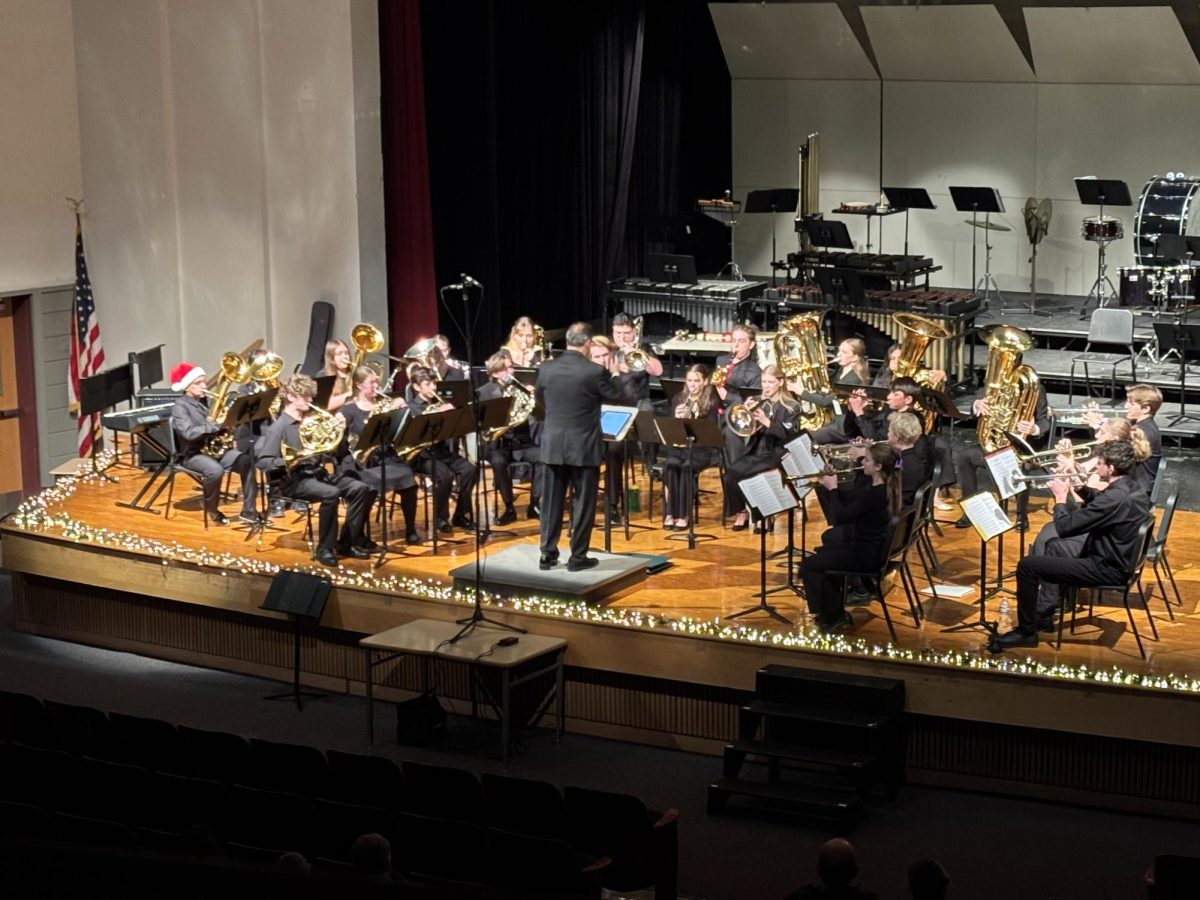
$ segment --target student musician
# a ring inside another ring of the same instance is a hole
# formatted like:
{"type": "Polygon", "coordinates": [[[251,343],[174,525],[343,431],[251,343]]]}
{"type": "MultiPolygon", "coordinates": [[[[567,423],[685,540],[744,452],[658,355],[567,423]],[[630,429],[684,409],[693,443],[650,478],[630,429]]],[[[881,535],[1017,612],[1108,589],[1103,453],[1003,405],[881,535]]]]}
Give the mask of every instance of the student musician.
{"type": "MultiPolygon", "coordinates": [[[[407,405],[402,398],[389,399],[378,395],[379,377],[370,367],[360,366],[353,372],[353,398],[337,411],[346,421],[345,438],[339,450],[338,472],[349,477],[357,477],[369,486],[375,494],[384,496],[393,491],[399,495],[407,544],[418,544],[422,541],[416,529],[417,487],[413,471],[406,461],[397,456],[392,446],[376,447],[366,458],[365,464],[358,462],[362,457],[351,452],[350,443],[360,438],[368,420],[374,413],[403,408],[407,405]],[[381,463],[381,456],[387,454],[386,466],[381,463]],[[386,487],[383,479],[386,469],[386,487]]],[[[359,545],[369,550],[377,549],[373,541],[363,540],[359,545]]]]}
{"type": "MultiPolygon", "coordinates": [[[[756,355],[756,329],[753,325],[739,324],[731,332],[731,350],[729,354],[717,357],[712,377],[712,382],[719,399],[722,412],[730,406],[744,402],[744,398],[757,394],[761,388],[761,370],[756,355]]],[[[725,429],[725,446],[726,462],[731,463],[746,453],[746,440],[725,429]]]]}
{"type": "Polygon", "coordinates": [[[844,432],[849,439],[862,438],[868,441],[882,441],[887,439],[889,416],[895,412],[916,412],[916,401],[921,393],[921,388],[914,379],[903,377],[892,379],[884,406],[875,410],[870,400],[861,392],[851,396],[846,400],[851,412],[844,419],[844,432]]]}
{"type": "Polygon", "coordinates": [[[434,357],[438,376],[440,380],[447,381],[466,380],[468,376],[468,363],[459,360],[453,356],[449,338],[443,334],[438,334],[433,337],[439,352],[434,357]]]}
{"type": "Polygon", "coordinates": [[[770,365],[761,370],[761,396],[753,400],[755,407],[751,414],[755,429],[747,441],[745,454],[733,462],[727,464],[724,489],[726,515],[736,516],[731,530],[739,531],[748,528],[749,512],[738,483],[756,474],[776,468],[780,465],[786,443],[798,436],[796,419],[800,411],[800,405],[785,388],[782,370],[778,366],[770,365]],[[770,401],[771,407],[769,416],[763,406],[762,401],[770,401]]]}
{"type": "MultiPolygon", "coordinates": [[[[451,441],[442,441],[419,453],[414,463],[414,468],[433,479],[437,528],[444,533],[451,533],[455,526],[469,531],[475,528],[472,512],[472,493],[477,477],[477,469],[470,461],[456,451],[451,441]],[[450,518],[449,497],[456,480],[458,485],[454,518],[450,518]]],[[[454,408],[446,402],[437,394],[438,379],[434,370],[418,366],[410,372],[412,393],[409,403],[415,414],[438,412],[454,408]]]]}
{"type": "Polygon", "coordinates": [[[353,392],[351,365],[352,355],[347,345],[339,339],[328,341],[325,347],[324,364],[320,374],[324,376],[335,376],[334,386],[327,407],[330,412],[335,411],[352,398],[353,392]]]}
{"type": "Polygon", "coordinates": [[[209,520],[219,526],[226,526],[230,521],[219,509],[221,479],[227,471],[236,471],[241,479],[243,502],[239,519],[251,524],[258,520],[255,504],[257,489],[251,454],[238,449],[231,443],[218,457],[205,452],[210,438],[222,431],[220,425],[208,418],[207,385],[204,369],[191,363],[181,362],[170,371],[172,389],[183,392],[172,407],[170,421],[176,438],[178,455],[182,466],[199,477],[202,485],[205,509],[209,520]]]}
{"type": "MultiPolygon", "coordinates": [[[[687,448],[667,447],[663,464],[663,502],[664,510],[663,529],[687,530],[693,504],[692,484],[688,478],[689,457],[687,448]]],[[[685,377],[685,390],[674,397],[671,403],[674,417],[682,419],[706,419],[717,422],[717,398],[715,390],[709,382],[710,375],[706,365],[696,364],[688,368],[685,377]]],[[[694,473],[719,464],[720,449],[711,447],[693,447],[691,453],[691,466],[694,473]]]]}
{"type": "MultiPolygon", "coordinates": [[[[612,376],[613,382],[619,392],[619,398],[615,401],[618,405],[637,406],[636,383],[622,374],[616,343],[605,335],[599,335],[592,338],[587,347],[587,358],[601,366],[612,376]]],[[[625,462],[625,442],[603,441],[605,464],[605,492],[609,522],[613,525],[622,525],[623,493],[621,473],[625,462]]]]}
{"type": "Polygon", "coordinates": [[[616,358],[623,381],[627,381],[632,385],[631,390],[637,397],[639,409],[652,409],[649,401],[651,377],[661,377],[663,370],[662,362],[651,354],[644,343],[637,343],[636,323],[633,317],[626,313],[620,313],[614,316],[611,327],[611,338],[616,347],[616,358]],[[633,371],[627,363],[626,356],[635,350],[645,355],[646,367],[640,371],[633,371]]]}
{"type": "Polygon", "coordinates": [[[319,454],[299,461],[287,468],[283,456],[283,445],[301,449],[300,423],[306,416],[328,414],[312,405],[317,389],[315,381],[309,376],[297,374],[287,379],[282,388],[285,403],[279,415],[258,440],[255,449],[259,468],[280,475],[280,490],[285,497],[319,504],[316,560],[325,566],[336,567],[338,554],[361,559],[369,558],[372,544],[365,536],[366,518],[376,495],[362,480],[329,474],[319,454]],[[346,502],[346,518],[339,534],[337,521],[339,500],[346,502]]]}
{"type": "MultiPolygon", "coordinates": [[[[866,358],[866,344],[861,338],[853,337],[841,341],[838,345],[833,364],[835,368],[832,379],[835,386],[846,388],[865,386],[870,383],[869,369],[866,358]]],[[[840,444],[849,441],[845,431],[843,411],[829,426],[810,432],[811,439],[815,445],[840,444]]],[[[797,393],[800,400],[824,407],[833,407],[835,398],[832,394],[797,393]]]]}
{"type": "Polygon", "coordinates": [[[836,474],[825,474],[818,479],[818,491],[828,496],[822,499],[831,525],[816,551],[801,562],[800,571],[810,612],[815,616],[817,626],[823,633],[853,626],[853,621],[845,609],[840,578],[825,574],[830,570],[853,569],[879,557],[889,521],[902,507],[900,474],[896,467],[896,452],[887,444],[873,444],[867,448],[863,461],[865,483],[852,489],[842,489],[836,474]]]}
{"type": "MultiPolygon", "coordinates": [[[[1162,404],[1163,398],[1160,389],[1152,385],[1144,384],[1135,384],[1127,388],[1124,406],[1127,420],[1143,433],[1149,446],[1149,456],[1133,474],[1150,490],[1156,478],[1162,457],[1162,439],[1158,425],[1154,417],[1162,404]]],[[[1094,429],[1098,429],[1103,419],[1099,411],[1088,414],[1088,424],[1094,429]]]]}
{"type": "MultiPolygon", "coordinates": [[[[503,526],[517,520],[514,498],[512,475],[509,466],[514,462],[529,463],[533,468],[530,502],[526,509],[527,519],[537,519],[541,494],[542,472],[537,443],[541,423],[531,417],[516,427],[506,430],[498,439],[488,442],[487,452],[495,488],[504,504],[504,510],[496,520],[496,525],[503,526]]],[[[507,353],[500,351],[488,358],[486,365],[490,381],[477,391],[479,401],[487,401],[506,396],[506,391],[522,390],[532,395],[533,391],[516,380],[513,361],[507,353]]]]}
{"type": "Polygon", "coordinates": [[[531,318],[523,315],[512,324],[507,341],[499,348],[508,352],[513,361],[514,366],[521,368],[529,368],[537,366],[542,360],[536,344],[536,337],[534,324],[531,318]]]}

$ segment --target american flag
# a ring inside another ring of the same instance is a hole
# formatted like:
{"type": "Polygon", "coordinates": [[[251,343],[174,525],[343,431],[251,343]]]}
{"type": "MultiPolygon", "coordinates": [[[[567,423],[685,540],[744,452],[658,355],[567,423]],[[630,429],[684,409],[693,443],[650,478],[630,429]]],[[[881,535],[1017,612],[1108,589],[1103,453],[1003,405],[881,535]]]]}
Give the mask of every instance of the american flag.
{"type": "MultiPolygon", "coordinates": [[[[78,414],[80,381],[101,372],[105,361],[95,304],[85,259],[80,221],[77,213],[76,248],[76,278],[73,302],[73,328],[71,333],[68,390],[69,411],[78,414]]],[[[91,454],[94,440],[98,439],[98,417],[95,413],[85,416],[77,415],[78,455],[85,458],[91,454]]]]}

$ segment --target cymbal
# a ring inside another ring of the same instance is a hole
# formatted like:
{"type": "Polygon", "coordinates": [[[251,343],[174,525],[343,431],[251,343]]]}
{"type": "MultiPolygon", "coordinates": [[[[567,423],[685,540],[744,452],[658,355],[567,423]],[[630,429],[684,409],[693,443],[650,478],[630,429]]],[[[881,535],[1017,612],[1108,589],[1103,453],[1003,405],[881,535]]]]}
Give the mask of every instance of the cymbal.
{"type": "Polygon", "coordinates": [[[965,219],[964,222],[975,227],[983,229],[1001,232],[1009,232],[1012,230],[1009,226],[993,222],[983,221],[974,221],[970,219],[965,219]]]}

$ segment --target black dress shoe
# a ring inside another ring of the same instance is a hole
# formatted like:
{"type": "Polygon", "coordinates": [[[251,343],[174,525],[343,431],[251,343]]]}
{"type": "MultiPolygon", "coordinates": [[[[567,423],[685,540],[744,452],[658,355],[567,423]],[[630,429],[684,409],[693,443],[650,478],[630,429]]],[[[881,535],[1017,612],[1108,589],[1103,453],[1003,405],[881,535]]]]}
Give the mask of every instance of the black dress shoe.
{"type": "Polygon", "coordinates": [[[546,571],[557,565],[559,557],[558,554],[541,554],[539,561],[539,570],[546,571]]]}
{"type": "Polygon", "coordinates": [[[1011,648],[1033,648],[1038,646],[1039,642],[1037,632],[1030,634],[1025,634],[1019,627],[996,637],[989,643],[988,648],[991,652],[996,653],[1011,648]]]}
{"type": "Polygon", "coordinates": [[[1016,532],[1021,533],[1027,533],[1029,530],[1029,520],[1027,516],[1019,517],[1015,527],[1016,532]]]}
{"type": "Polygon", "coordinates": [[[460,516],[456,515],[451,521],[452,525],[465,531],[476,531],[476,525],[473,519],[468,516],[460,516]]]}
{"type": "Polygon", "coordinates": [[[853,628],[853,620],[851,616],[848,612],[844,612],[840,617],[830,622],[818,622],[818,628],[823,633],[828,634],[853,628]]]}
{"type": "Polygon", "coordinates": [[[529,505],[526,510],[526,519],[536,520],[540,519],[540,508],[538,503],[534,502],[529,505]]]}
{"type": "Polygon", "coordinates": [[[495,520],[497,525],[503,526],[514,522],[517,518],[517,514],[514,508],[510,507],[506,507],[504,511],[495,520]]]}
{"type": "Polygon", "coordinates": [[[366,537],[362,537],[355,541],[355,546],[371,552],[379,550],[379,544],[371,539],[366,537]]]}
{"type": "Polygon", "coordinates": [[[337,567],[338,563],[337,558],[333,551],[325,549],[317,551],[315,558],[317,562],[329,567],[337,567]]]}
{"type": "Polygon", "coordinates": [[[406,533],[405,539],[407,544],[412,545],[418,545],[422,543],[422,540],[419,533],[415,530],[411,530],[406,533]]]}
{"type": "Polygon", "coordinates": [[[439,519],[437,525],[438,531],[447,534],[453,533],[453,528],[449,520],[445,519],[439,519]]]}
{"type": "Polygon", "coordinates": [[[599,564],[599,559],[594,557],[586,557],[578,560],[573,559],[568,561],[567,568],[569,572],[573,572],[580,571],[592,568],[599,564]]]}
{"type": "Polygon", "coordinates": [[[223,527],[230,525],[230,520],[222,513],[218,511],[210,515],[210,520],[212,524],[223,527]]]}
{"type": "Polygon", "coordinates": [[[623,524],[623,520],[621,511],[614,509],[610,509],[608,513],[609,520],[613,526],[618,526],[623,524]]]}
{"type": "Polygon", "coordinates": [[[848,592],[846,600],[846,604],[859,605],[869,605],[875,598],[874,594],[869,590],[859,587],[848,592]]]}
{"type": "Polygon", "coordinates": [[[736,531],[741,531],[746,530],[749,526],[749,519],[740,523],[736,522],[731,526],[731,530],[736,531]]]}
{"type": "Polygon", "coordinates": [[[339,544],[337,548],[338,553],[343,556],[351,556],[357,559],[368,559],[371,555],[370,551],[366,549],[351,545],[350,546],[339,544]]]}
{"type": "Polygon", "coordinates": [[[248,513],[244,511],[238,515],[238,520],[246,524],[255,525],[259,524],[259,517],[257,512],[248,513]]]}
{"type": "Polygon", "coordinates": [[[965,515],[954,523],[954,528],[964,529],[972,527],[971,519],[965,515]]]}

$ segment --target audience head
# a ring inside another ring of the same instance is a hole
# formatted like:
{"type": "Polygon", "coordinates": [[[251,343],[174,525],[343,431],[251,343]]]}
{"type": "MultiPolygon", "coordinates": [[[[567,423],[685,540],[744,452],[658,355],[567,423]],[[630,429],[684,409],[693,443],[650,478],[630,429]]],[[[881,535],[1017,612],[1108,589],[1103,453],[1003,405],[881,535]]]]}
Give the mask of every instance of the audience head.
{"type": "Polygon", "coordinates": [[[844,839],[834,838],[823,844],[819,851],[817,863],[817,873],[822,883],[831,887],[849,885],[858,874],[858,867],[856,853],[852,845],[844,839]]]}
{"type": "Polygon", "coordinates": [[[358,837],[351,846],[350,861],[355,873],[362,876],[375,877],[385,875],[391,872],[391,850],[389,840],[378,833],[368,833],[358,837]]]}
{"type": "Polygon", "coordinates": [[[942,900],[946,897],[950,880],[944,868],[936,861],[932,859],[919,859],[910,864],[907,875],[910,894],[913,900],[942,900]]]}
{"type": "Polygon", "coordinates": [[[304,855],[295,851],[289,851],[281,854],[275,862],[274,868],[276,872],[297,875],[308,875],[311,871],[311,865],[304,855]]]}

